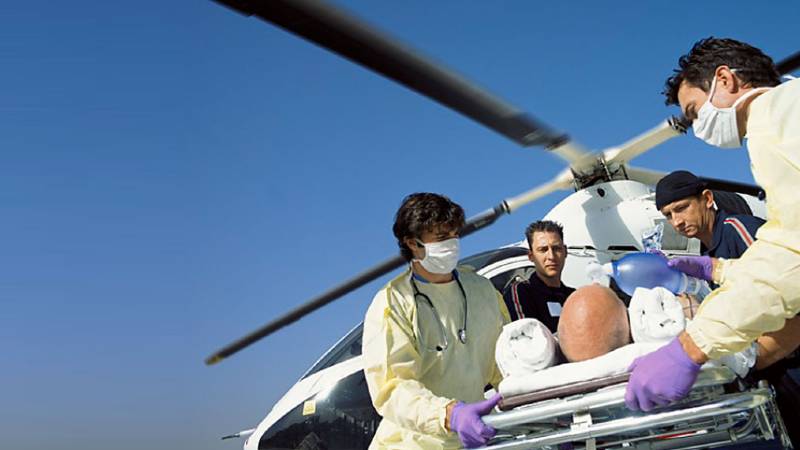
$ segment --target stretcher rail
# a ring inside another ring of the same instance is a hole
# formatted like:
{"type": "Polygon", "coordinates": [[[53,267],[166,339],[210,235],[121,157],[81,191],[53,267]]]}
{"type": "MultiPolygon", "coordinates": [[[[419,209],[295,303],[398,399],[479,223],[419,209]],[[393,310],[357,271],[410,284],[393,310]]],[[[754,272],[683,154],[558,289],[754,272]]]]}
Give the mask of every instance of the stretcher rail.
{"type": "Polygon", "coordinates": [[[628,411],[624,406],[625,382],[590,392],[574,394],[563,398],[545,400],[519,406],[510,411],[498,412],[484,416],[484,422],[498,430],[498,436],[484,450],[497,450],[545,448],[553,449],[560,444],[570,444],[575,450],[595,450],[599,448],[625,448],[635,450],[659,450],[709,448],[739,443],[776,439],[785,447],[791,446],[775,403],[773,390],[764,382],[757,387],[745,387],[731,370],[724,367],[713,367],[702,370],[687,399],[649,413],[628,411]]]}

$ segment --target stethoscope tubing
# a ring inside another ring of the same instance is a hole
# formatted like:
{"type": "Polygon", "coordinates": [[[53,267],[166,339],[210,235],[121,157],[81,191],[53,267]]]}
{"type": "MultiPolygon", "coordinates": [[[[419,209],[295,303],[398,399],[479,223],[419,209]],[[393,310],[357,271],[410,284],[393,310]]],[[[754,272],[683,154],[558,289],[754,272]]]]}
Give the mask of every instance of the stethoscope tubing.
{"type": "MultiPolygon", "coordinates": [[[[442,345],[438,345],[433,349],[428,348],[428,350],[443,351],[449,347],[449,343],[444,325],[435,307],[427,294],[422,293],[418,288],[414,279],[414,275],[412,271],[410,281],[412,286],[415,302],[417,301],[418,296],[422,297],[428,304],[432,310],[444,341],[442,345]]],[[[466,342],[467,318],[468,304],[466,293],[458,276],[454,275],[454,278],[462,295],[464,312],[462,328],[458,330],[458,338],[464,345],[466,342]]],[[[424,337],[420,336],[420,337],[424,342],[424,337]]]]}

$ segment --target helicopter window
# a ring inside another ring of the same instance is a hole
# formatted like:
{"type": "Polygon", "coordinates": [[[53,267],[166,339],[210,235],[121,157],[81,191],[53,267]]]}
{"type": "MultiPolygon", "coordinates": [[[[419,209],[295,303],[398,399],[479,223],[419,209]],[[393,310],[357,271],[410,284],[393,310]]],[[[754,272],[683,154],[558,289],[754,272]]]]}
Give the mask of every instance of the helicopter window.
{"type": "Polygon", "coordinates": [[[367,449],[381,419],[372,405],[363,371],[358,371],[341,379],[334,385],[295,407],[281,418],[264,433],[258,443],[258,450],[314,449],[323,450],[338,450],[367,449]],[[306,408],[313,404],[312,413],[306,408]]]}
{"type": "Polygon", "coordinates": [[[610,251],[632,251],[634,252],[639,251],[637,247],[630,245],[613,245],[608,247],[609,252],[610,251]]]}
{"type": "Polygon", "coordinates": [[[506,247],[508,248],[503,248],[484,252],[468,257],[460,261],[459,264],[470,266],[477,270],[494,263],[505,259],[517,256],[527,255],[528,251],[526,248],[518,247],[506,247]]]}
{"type": "Polygon", "coordinates": [[[362,343],[363,321],[352,330],[317,361],[301,378],[301,379],[327,368],[355,357],[361,355],[362,351],[362,343]]]}
{"type": "Polygon", "coordinates": [[[662,246],[662,250],[679,251],[688,251],[689,245],[689,240],[685,236],[681,235],[664,219],[655,219],[655,225],[661,223],[663,227],[662,246]]]}

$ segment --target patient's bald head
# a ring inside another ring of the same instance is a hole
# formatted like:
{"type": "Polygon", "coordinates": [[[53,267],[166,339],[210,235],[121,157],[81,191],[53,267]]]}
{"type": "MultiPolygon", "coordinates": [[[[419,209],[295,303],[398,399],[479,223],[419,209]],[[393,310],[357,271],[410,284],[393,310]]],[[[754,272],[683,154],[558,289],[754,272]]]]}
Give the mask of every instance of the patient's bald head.
{"type": "Polygon", "coordinates": [[[625,345],[630,342],[630,335],[626,307],[611,289],[596,284],[592,284],[578,289],[570,295],[564,304],[558,326],[558,335],[560,347],[565,357],[571,362],[581,361],[600,356],[625,345]]]}

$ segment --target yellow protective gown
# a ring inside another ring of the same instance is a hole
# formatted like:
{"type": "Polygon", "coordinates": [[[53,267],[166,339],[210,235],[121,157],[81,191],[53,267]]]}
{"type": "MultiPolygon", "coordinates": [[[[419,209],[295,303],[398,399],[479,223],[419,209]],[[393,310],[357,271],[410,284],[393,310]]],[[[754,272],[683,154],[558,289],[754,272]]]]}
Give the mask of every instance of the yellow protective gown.
{"type": "Polygon", "coordinates": [[[756,233],[757,240],[739,259],[722,266],[719,276],[722,285],[705,299],[692,323],[687,328],[687,332],[700,349],[711,358],[742,350],[751,342],[764,333],[781,329],[786,319],[794,317],[800,309],[800,78],[782,84],[762,94],[751,102],[747,125],[748,149],[755,181],[766,191],[767,221],[756,233]]]}
{"type": "Polygon", "coordinates": [[[509,316],[501,296],[490,282],[467,268],[458,267],[458,275],[467,296],[468,308],[466,345],[458,341],[457,332],[463,324],[463,298],[456,281],[438,284],[416,281],[419,291],[429,297],[441,320],[441,328],[422,296],[415,301],[410,280],[410,269],[392,280],[377,293],[366,314],[363,333],[363,355],[365,376],[374,407],[383,418],[371,443],[370,449],[400,448],[405,449],[421,449],[462,448],[457,435],[445,429],[446,406],[453,400],[472,402],[483,400],[484,387],[488,384],[496,386],[502,378],[495,364],[495,344],[503,325],[509,322],[509,316]],[[435,351],[436,345],[443,345],[442,328],[446,334],[449,345],[444,351],[435,351]]]}

